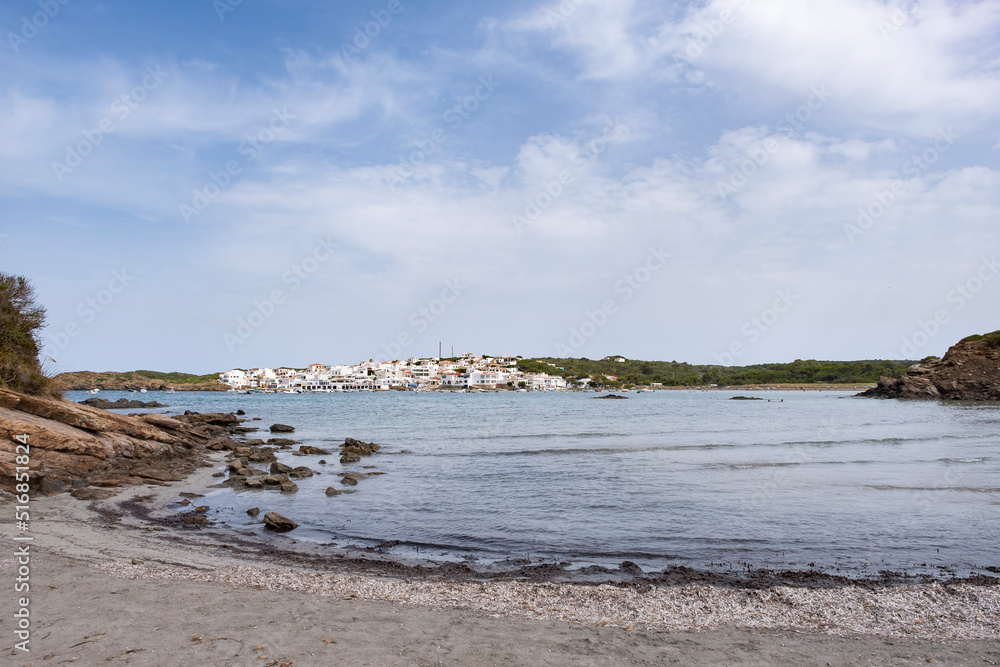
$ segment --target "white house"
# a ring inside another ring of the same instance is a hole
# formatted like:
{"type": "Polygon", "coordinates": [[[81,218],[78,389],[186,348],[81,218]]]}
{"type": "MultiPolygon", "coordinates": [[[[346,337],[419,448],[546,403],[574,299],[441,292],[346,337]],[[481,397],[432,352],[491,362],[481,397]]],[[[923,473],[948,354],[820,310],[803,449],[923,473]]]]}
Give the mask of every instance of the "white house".
{"type": "Polygon", "coordinates": [[[245,371],[238,369],[233,369],[220,374],[220,382],[221,382],[235,388],[247,387],[247,374],[245,371]]]}

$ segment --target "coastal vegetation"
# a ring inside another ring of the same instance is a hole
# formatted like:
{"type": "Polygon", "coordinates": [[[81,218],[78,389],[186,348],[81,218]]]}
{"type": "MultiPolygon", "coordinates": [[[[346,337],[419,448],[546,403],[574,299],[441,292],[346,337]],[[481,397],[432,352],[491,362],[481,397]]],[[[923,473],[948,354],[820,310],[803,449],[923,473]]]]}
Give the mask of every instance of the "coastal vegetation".
{"type": "Polygon", "coordinates": [[[881,376],[900,377],[915,361],[876,360],[842,361],[797,360],[793,362],[740,366],[700,365],[674,361],[647,361],[626,359],[617,355],[611,355],[598,361],[585,358],[542,358],[519,360],[518,368],[525,372],[542,372],[563,377],[570,381],[592,378],[595,384],[612,387],[623,386],[639,386],[659,383],[665,386],[698,386],[717,385],[724,386],[778,384],[863,384],[877,382],[881,376]]]}
{"type": "Polygon", "coordinates": [[[972,335],[962,339],[962,342],[985,341],[992,347],[1000,347],[1000,330],[981,335],[979,334],[972,335]]]}
{"type": "Polygon", "coordinates": [[[26,278],[0,272],[0,387],[33,395],[53,394],[57,393],[44,373],[39,361],[39,333],[45,323],[46,310],[36,303],[34,288],[26,278]]]}
{"type": "Polygon", "coordinates": [[[154,390],[173,388],[177,390],[202,391],[224,390],[229,388],[219,383],[219,373],[200,375],[178,372],[160,372],[148,370],[136,370],[125,372],[97,372],[83,371],[60,374],[54,378],[54,384],[63,390],[85,390],[93,388],[105,390],[121,390],[128,391],[143,388],[154,390]]]}

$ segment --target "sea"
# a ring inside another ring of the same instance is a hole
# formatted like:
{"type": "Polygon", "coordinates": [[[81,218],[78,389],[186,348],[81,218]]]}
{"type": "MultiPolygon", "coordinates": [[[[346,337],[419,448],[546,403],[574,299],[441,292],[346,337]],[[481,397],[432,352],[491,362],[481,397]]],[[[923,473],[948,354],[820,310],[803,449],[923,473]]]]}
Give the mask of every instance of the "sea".
{"type": "MultiPolygon", "coordinates": [[[[871,576],[883,571],[958,577],[1000,568],[1000,404],[863,399],[840,391],[728,391],[664,390],[626,393],[628,400],[600,400],[591,392],[240,394],[217,392],[100,392],[104,399],[124,397],[170,404],[162,413],[247,411],[247,425],[262,428],[250,437],[269,438],[268,426],[278,422],[295,426],[294,440],[333,451],[329,457],[299,457],[279,451],[279,460],[293,466],[307,465],[322,474],[297,481],[299,492],[208,489],[206,500],[215,521],[238,531],[264,532],[261,524],[245,514],[250,507],[279,512],[301,524],[290,536],[324,547],[370,547],[393,541],[392,554],[442,561],[560,563],[614,567],[628,559],[649,572],[676,565],[711,570],[750,568],[816,570],[849,576],[871,576]],[[340,465],[337,447],[348,437],[381,444],[381,452],[356,464],[340,465]],[[341,486],[337,472],[385,472],[354,487],[341,486]],[[329,486],[355,492],[332,497],[324,495],[329,486]],[[729,400],[736,395],[752,395],[763,400],[729,400]]],[[[66,392],[71,401],[87,398],[85,392],[66,392]]]]}

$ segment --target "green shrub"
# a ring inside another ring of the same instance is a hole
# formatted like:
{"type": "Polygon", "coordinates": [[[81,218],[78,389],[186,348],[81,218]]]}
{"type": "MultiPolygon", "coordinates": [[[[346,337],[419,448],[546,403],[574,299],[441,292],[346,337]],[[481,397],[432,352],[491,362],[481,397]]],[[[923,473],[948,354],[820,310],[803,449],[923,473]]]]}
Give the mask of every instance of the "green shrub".
{"type": "Polygon", "coordinates": [[[0,272],[0,386],[16,391],[37,395],[57,393],[50,388],[50,380],[43,372],[39,362],[39,333],[45,323],[45,309],[35,303],[34,289],[26,278],[0,272]]]}

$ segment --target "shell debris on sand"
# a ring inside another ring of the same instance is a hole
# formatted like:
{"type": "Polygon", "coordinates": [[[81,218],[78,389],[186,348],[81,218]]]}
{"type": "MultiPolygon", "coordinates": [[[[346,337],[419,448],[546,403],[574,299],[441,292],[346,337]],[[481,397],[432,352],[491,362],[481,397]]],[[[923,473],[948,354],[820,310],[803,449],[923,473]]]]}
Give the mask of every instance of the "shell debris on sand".
{"type": "Polygon", "coordinates": [[[409,581],[368,576],[322,573],[299,570],[233,566],[205,572],[170,566],[154,566],[123,561],[110,561],[92,566],[124,579],[178,579],[226,583],[242,587],[298,591],[316,595],[386,601],[432,607],[451,607],[478,611],[496,617],[522,617],[655,630],[703,630],[734,625],[761,630],[817,631],[835,635],[859,635],[944,641],[1000,639],[1000,587],[965,584],[921,584],[872,588],[857,586],[818,589],[778,586],[763,590],[734,589],[703,585],[671,587],[536,583],[509,581],[469,582],[409,581]]]}

